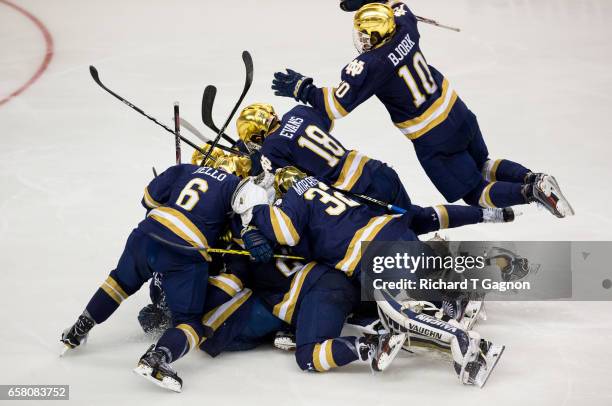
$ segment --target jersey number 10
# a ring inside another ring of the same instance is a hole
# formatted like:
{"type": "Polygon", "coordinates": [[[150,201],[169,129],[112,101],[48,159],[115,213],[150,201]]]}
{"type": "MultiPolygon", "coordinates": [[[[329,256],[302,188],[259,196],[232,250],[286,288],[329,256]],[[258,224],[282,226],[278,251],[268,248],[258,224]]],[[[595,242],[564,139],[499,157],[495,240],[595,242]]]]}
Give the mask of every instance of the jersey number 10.
{"type": "MultiPolygon", "coordinates": [[[[423,88],[428,95],[431,95],[436,92],[438,88],[435,82],[423,55],[419,52],[416,52],[413,58],[413,68],[421,82],[423,88]]],[[[406,65],[405,65],[398,70],[398,75],[404,79],[412,95],[414,104],[416,108],[420,107],[423,103],[427,101],[427,97],[420,90],[415,79],[406,65]]]]}

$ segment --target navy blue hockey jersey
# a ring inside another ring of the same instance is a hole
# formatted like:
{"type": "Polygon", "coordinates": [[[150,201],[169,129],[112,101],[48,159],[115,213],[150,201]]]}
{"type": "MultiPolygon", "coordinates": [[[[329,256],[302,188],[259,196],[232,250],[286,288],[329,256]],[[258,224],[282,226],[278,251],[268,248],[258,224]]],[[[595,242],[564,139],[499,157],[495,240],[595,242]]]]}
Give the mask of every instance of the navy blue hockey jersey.
{"type": "MultiPolygon", "coordinates": [[[[209,167],[203,167],[187,164],[182,164],[171,167],[151,181],[145,189],[142,203],[148,210],[147,219],[138,226],[145,229],[153,227],[151,220],[162,226],[156,228],[163,231],[162,237],[167,238],[173,241],[182,240],[196,247],[209,247],[214,244],[226,225],[232,212],[231,205],[231,198],[240,180],[237,176],[209,167]]],[[[210,260],[209,254],[204,251],[199,251],[206,260],[210,260]]]]}
{"type": "Polygon", "coordinates": [[[363,193],[371,183],[373,173],[382,166],[382,162],[365,156],[354,150],[348,150],[335,138],[329,134],[333,121],[315,109],[308,106],[298,105],[290,110],[283,116],[279,128],[266,137],[261,150],[262,158],[262,167],[272,173],[279,168],[287,166],[294,166],[308,174],[316,177],[339,189],[356,193],[363,193]]]}
{"type": "Polygon", "coordinates": [[[341,82],[336,88],[318,88],[309,93],[308,102],[319,110],[326,113],[331,120],[343,117],[372,96],[376,96],[386,107],[394,124],[410,139],[436,143],[444,141],[445,137],[452,135],[464,119],[468,110],[464,103],[460,100],[447,79],[438,70],[427,64],[419,45],[420,35],[418,31],[416,18],[405,4],[399,2],[393,6],[397,27],[394,36],[386,43],[379,47],[358,56],[342,69],[341,82]],[[428,136],[421,139],[426,133],[428,136]]]}

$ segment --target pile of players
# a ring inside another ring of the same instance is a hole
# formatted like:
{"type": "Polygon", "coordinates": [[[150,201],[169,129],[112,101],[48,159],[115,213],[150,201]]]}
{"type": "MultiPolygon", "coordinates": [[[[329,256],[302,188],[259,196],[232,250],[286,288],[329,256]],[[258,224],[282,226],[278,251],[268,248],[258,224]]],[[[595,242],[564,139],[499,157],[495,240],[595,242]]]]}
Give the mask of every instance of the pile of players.
{"type": "MultiPolygon", "coordinates": [[[[170,364],[197,347],[214,356],[225,351],[246,350],[276,337],[276,346],[293,350],[300,369],[321,372],[355,362],[367,363],[375,372],[385,370],[403,347],[410,351],[421,345],[433,346],[449,355],[461,383],[483,386],[503,350],[472,331],[474,319],[469,298],[450,296],[433,303],[410,300],[399,303],[391,297],[381,297],[378,303],[360,301],[361,245],[363,241],[417,241],[419,235],[463,225],[513,221],[512,205],[538,203],[559,218],[574,214],[553,176],[532,171],[508,159],[491,160],[474,114],[470,111],[441,73],[427,64],[420,49],[416,18],[404,3],[394,1],[386,4],[364,0],[345,0],[340,5],[345,11],[354,11],[354,39],[359,55],[343,69],[338,87],[315,87],[312,79],[289,69],[275,74],[272,87],[278,96],[292,97],[300,103],[280,117],[270,104],[256,103],[243,108],[236,122],[240,142],[236,147],[248,153],[248,158],[214,149],[205,163],[197,151],[191,163],[172,166],[147,185],[142,202],[148,215],[131,233],[118,264],[91,298],[78,320],[61,335],[66,349],[78,348],[95,325],[105,322],[123,302],[149,281],[153,303],[140,311],[139,319],[145,331],[162,330],[159,338],[139,360],[135,372],[160,386],[180,392],[183,382],[170,364]],[[396,172],[389,165],[348,148],[330,134],[334,122],[374,95],[384,104],[397,128],[413,142],[415,152],[428,177],[449,203],[462,199],[467,205],[443,204],[425,208],[412,203],[396,172]],[[249,255],[213,254],[208,248],[246,249],[249,255]],[[341,335],[347,319],[354,324],[358,318],[360,335],[341,335]]],[[[506,258],[507,273],[512,271],[513,258],[506,258]]]]}

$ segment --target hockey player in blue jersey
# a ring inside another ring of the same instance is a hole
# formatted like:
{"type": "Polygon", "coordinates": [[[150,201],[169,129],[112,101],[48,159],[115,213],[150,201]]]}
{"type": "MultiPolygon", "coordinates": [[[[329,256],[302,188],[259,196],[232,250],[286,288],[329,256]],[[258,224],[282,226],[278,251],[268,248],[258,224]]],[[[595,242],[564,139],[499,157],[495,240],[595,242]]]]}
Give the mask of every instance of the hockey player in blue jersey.
{"type": "MultiPolygon", "coordinates": [[[[361,242],[366,241],[418,241],[418,235],[444,229],[485,222],[506,222],[515,219],[512,209],[485,209],[471,206],[445,205],[423,208],[413,204],[405,215],[380,215],[379,211],[367,205],[363,205],[340,192],[332,190],[328,185],[314,177],[307,177],[304,173],[293,167],[287,167],[276,171],[274,183],[278,193],[282,194],[282,200],[278,205],[253,204],[256,199],[250,200],[240,195],[247,193],[246,188],[237,190],[233,205],[234,210],[243,216],[243,220],[254,225],[269,239],[283,245],[291,246],[296,254],[313,259],[352,276],[359,267],[361,256],[361,242]]],[[[259,203],[266,203],[261,197],[259,203]]]]}
{"type": "Polygon", "coordinates": [[[273,107],[269,104],[255,103],[244,108],[236,121],[238,136],[251,151],[258,150],[261,155],[262,168],[273,174],[277,169],[287,166],[294,166],[310,175],[323,179],[335,188],[357,194],[365,195],[407,210],[410,205],[410,199],[396,172],[384,163],[361,154],[357,151],[347,149],[335,138],[330,133],[333,121],[326,115],[309,106],[298,105],[290,110],[279,119],[273,107]]]}
{"type": "Polygon", "coordinates": [[[141,357],[135,372],[163,387],[176,391],[181,391],[182,381],[170,365],[198,345],[206,333],[201,320],[206,296],[209,254],[205,250],[195,251],[183,250],[160,243],[153,235],[175,244],[203,247],[209,247],[215,243],[226,224],[231,213],[231,197],[240,181],[238,177],[210,167],[182,164],[170,168],[157,177],[145,188],[142,203],[147,210],[147,216],[130,235],[118,264],[95,293],[74,325],[65,330],[60,339],[69,350],[80,345],[94,326],[107,320],[125,299],[133,294],[156,272],[161,275],[161,283],[166,295],[166,302],[172,314],[172,327],[167,329],[158,341],[141,357]]]}
{"type": "Polygon", "coordinates": [[[396,127],[413,142],[416,154],[427,175],[447,201],[452,202],[463,199],[467,204],[484,207],[506,207],[534,202],[540,203],[558,218],[573,215],[574,211],[563,195],[554,177],[541,173],[535,173],[519,164],[505,159],[492,160],[474,115],[457,95],[447,78],[427,63],[420,49],[417,19],[406,5],[398,1],[391,1],[392,6],[366,0],[349,0],[341,3],[344,9],[353,11],[362,6],[354,15],[354,40],[360,55],[342,69],[340,84],[335,88],[317,88],[312,79],[288,68],[286,73],[276,72],[272,87],[277,95],[291,97],[308,104],[328,115],[331,120],[343,117],[374,95],[383,103],[396,127]]]}
{"type": "MultiPolygon", "coordinates": [[[[340,271],[356,285],[358,279],[354,276],[360,271],[361,243],[365,241],[413,241],[418,239],[417,235],[448,227],[455,227],[483,222],[504,222],[512,218],[511,209],[483,209],[475,207],[446,205],[429,208],[414,206],[405,215],[382,215],[368,207],[351,200],[340,192],[331,190],[326,184],[290,166],[276,172],[274,186],[280,200],[276,205],[268,205],[263,198],[256,198],[257,193],[249,191],[246,186],[237,190],[232,205],[235,211],[241,214],[244,223],[257,228],[271,241],[293,247],[293,251],[316,260],[305,267],[322,273],[310,294],[306,295],[298,310],[297,345],[296,358],[301,368],[323,371],[359,360],[371,360],[374,369],[384,369],[393,359],[403,342],[397,335],[385,336],[387,351],[375,350],[380,344],[368,348],[366,338],[339,337],[345,318],[360,299],[348,279],[342,278],[340,271]],[[300,319],[307,320],[313,331],[305,329],[300,336],[300,319]],[[375,357],[364,355],[372,350],[375,357]],[[320,314],[326,314],[325,320],[321,320],[320,314]]],[[[469,363],[484,365],[476,356],[481,337],[452,326],[452,333],[446,337],[455,347],[453,358],[460,367],[462,383],[471,383],[463,372],[469,363]]],[[[427,323],[422,315],[419,320],[430,328],[436,323],[427,323]]],[[[290,301],[293,295],[288,294],[285,300],[290,301]]]]}

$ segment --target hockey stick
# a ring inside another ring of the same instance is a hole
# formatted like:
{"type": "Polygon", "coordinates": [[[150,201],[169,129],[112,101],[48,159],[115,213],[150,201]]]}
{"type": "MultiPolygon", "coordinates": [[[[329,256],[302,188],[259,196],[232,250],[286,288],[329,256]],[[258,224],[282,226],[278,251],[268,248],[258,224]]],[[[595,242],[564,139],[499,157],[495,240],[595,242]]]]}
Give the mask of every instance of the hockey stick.
{"type": "Polygon", "coordinates": [[[174,114],[174,121],[175,143],[175,149],[176,163],[177,165],[181,163],[181,152],[180,137],[179,139],[180,133],[180,124],[179,119],[180,121],[179,103],[175,101],[173,110],[174,114]]]}
{"type": "MultiPolygon", "coordinates": [[[[407,212],[407,210],[389,203],[385,202],[379,200],[366,195],[357,194],[330,186],[332,189],[348,195],[376,205],[381,206],[391,211],[396,213],[403,214],[407,212]]],[[[208,140],[206,137],[200,134],[202,140],[208,140]]],[[[181,119],[181,123],[184,124],[185,120],[181,119]]],[[[184,125],[186,129],[190,129],[188,127],[184,125]]],[[[213,123],[212,125],[216,128],[213,123]]],[[[206,142],[210,144],[209,141],[206,142]]]]}
{"type": "Polygon", "coordinates": [[[432,19],[427,18],[418,16],[415,16],[417,20],[417,21],[432,25],[457,32],[461,32],[460,28],[450,26],[441,24],[436,21],[432,19]]]}
{"type": "Polygon", "coordinates": [[[391,211],[399,214],[403,214],[407,213],[407,210],[403,208],[394,205],[371,197],[366,195],[358,194],[346,191],[330,186],[332,189],[348,195],[379,206],[383,207],[391,211]]]}
{"type": "MultiPolygon", "coordinates": [[[[244,88],[239,98],[223,126],[218,132],[216,137],[212,145],[202,162],[203,164],[218,143],[228,125],[245,97],[253,82],[253,63],[252,58],[248,51],[243,51],[242,58],[245,65],[246,73],[244,88]]],[[[216,87],[208,85],[205,89],[202,102],[202,118],[205,123],[209,118],[208,106],[210,106],[210,117],[212,120],[212,106],[216,93],[216,87]]]]}
{"type": "MultiPolygon", "coordinates": [[[[166,245],[185,250],[190,251],[205,251],[211,253],[237,255],[250,256],[249,251],[243,250],[237,250],[214,248],[196,247],[179,244],[169,241],[158,235],[154,233],[148,233],[149,236],[162,243],[166,245]]],[[[273,254],[274,258],[287,259],[300,260],[304,260],[304,258],[299,256],[286,255],[282,254],[273,254]]]]}
{"type": "MultiPolygon", "coordinates": [[[[216,126],[212,118],[212,108],[216,95],[216,87],[212,86],[208,89],[209,94],[204,96],[202,107],[202,119],[205,125],[217,134],[222,131],[216,126]]],[[[228,135],[223,132],[222,136],[224,140],[228,141],[232,146],[235,146],[237,141],[228,135]]]]}
{"type": "MultiPolygon", "coordinates": [[[[180,125],[203,142],[209,145],[211,145],[213,141],[209,138],[205,136],[194,126],[189,122],[185,119],[181,117],[180,120],[180,125]]],[[[233,148],[228,147],[221,145],[217,145],[217,147],[229,153],[241,156],[248,156],[248,154],[233,148]]]]}
{"type": "MultiPolygon", "coordinates": [[[[155,123],[163,128],[174,136],[176,136],[175,132],[167,126],[151,116],[146,113],[141,109],[111,90],[102,83],[99,77],[98,70],[93,66],[88,67],[91,75],[94,80],[100,87],[125,104],[131,108],[155,123]]],[[[190,141],[179,134],[178,137],[181,141],[185,142],[188,145],[204,154],[206,153],[202,150],[195,144],[190,141]]]]}
{"type": "Polygon", "coordinates": [[[154,166],[153,165],[152,169],[154,176],[155,179],[158,175],[156,170],[154,166]]]}

